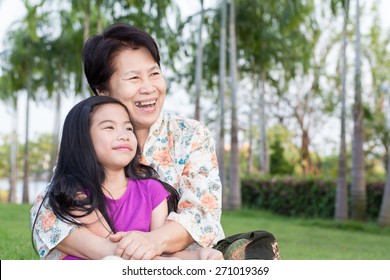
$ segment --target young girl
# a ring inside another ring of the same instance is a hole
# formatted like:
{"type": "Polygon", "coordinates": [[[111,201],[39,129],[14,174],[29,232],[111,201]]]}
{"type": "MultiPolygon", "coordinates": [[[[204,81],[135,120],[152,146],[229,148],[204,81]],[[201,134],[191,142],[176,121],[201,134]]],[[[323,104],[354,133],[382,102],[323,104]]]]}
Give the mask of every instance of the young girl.
{"type": "MultiPolygon", "coordinates": [[[[72,108],[65,119],[58,161],[52,181],[43,199],[39,202],[43,208],[48,203],[56,216],[63,221],[82,227],[94,233],[98,237],[89,242],[98,242],[97,246],[111,246],[113,254],[117,245],[107,238],[117,232],[137,231],[146,232],[151,231],[163,225],[169,212],[177,209],[178,194],[174,188],[158,179],[158,175],[152,167],[141,164],[140,159],[141,152],[137,143],[137,139],[134,133],[130,115],[125,105],[113,98],[104,96],[95,96],[82,101],[72,108]]],[[[197,259],[222,259],[222,254],[218,251],[208,248],[204,248],[196,251],[183,251],[165,257],[197,259]]],[[[71,252],[63,253],[58,245],[58,259],[75,259],[90,258],[87,256],[74,257],[71,252]]],[[[35,220],[32,228],[33,232],[37,223],[44,228],[52,227],[51,221],[35,220]]],[[[54,239],[62,238],[60,232],[54,239]]]]}

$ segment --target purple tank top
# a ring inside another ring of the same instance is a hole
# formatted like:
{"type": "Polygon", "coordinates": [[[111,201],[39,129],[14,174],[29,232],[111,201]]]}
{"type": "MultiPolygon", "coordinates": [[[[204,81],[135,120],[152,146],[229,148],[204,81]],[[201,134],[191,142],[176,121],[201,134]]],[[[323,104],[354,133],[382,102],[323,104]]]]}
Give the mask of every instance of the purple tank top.
{"type": "MultiPolygon", "coordinates": [[[[153,179],[136,180],[130,179],[129,180],[127,188],[124,194],[118,199],[113,199],[107,196],[106,197],[107,207],[108,213],[115,225],[116,231],[125,231],[136,230],[146,232],[150,231],[150,227],[152,212],[164,199],[168,198],[169,194],[164,188],[161,183],[153,179]]],[[[63,260],[80,260],[82,259],[68,254],[63,260]]]]}

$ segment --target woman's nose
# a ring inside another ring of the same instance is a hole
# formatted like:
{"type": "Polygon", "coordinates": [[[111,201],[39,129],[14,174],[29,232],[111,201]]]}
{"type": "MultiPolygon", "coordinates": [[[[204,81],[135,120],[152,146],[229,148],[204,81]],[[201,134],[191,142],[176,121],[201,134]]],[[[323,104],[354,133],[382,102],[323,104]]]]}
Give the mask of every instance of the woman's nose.
{"type": "Polygon", "coordinates": [[[144,94],[149,94],[154,93],[155,89],[154,85],[150,82],[149,81],[145,81],[141,86],[139,90],[139,93],[144,94]]]}

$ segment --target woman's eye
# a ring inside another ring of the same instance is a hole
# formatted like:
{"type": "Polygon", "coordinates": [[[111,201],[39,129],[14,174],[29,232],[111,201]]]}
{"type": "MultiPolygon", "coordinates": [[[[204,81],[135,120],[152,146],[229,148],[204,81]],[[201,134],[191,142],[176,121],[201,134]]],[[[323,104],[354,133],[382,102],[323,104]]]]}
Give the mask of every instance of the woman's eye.
{"type": "Polygon", "coordinates": [[[132,127],[128,127],[127,130],[129,131],[133,131],[133,128],[132,127]]]}

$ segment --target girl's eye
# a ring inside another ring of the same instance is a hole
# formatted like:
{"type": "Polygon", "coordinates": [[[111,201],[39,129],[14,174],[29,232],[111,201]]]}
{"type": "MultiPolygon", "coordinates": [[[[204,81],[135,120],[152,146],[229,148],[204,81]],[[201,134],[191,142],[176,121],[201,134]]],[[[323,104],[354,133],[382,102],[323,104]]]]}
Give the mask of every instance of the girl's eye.
{"type": "Polygon", "coordinates": [[[105,129],[114,129],[114,127],[112,126],[109,126],[105,127],[105,129]]]}
{"type": "Polygon", "coordinates": [[[154,72],[153,71],[152,76],[156,76],[160,75],[160,72],[154,72]]]}
{"type": "Polygon", "coordinates": [[[127,130],[129,131],[133,131],[133,128],[132,127],[128,127],[127,130]]]}
{"type": "Polygon", "coordinates": [[[137,76],[132,76],[134,77],[130,77],[129,80],[136,80],[140,78],[137,76]]]}

